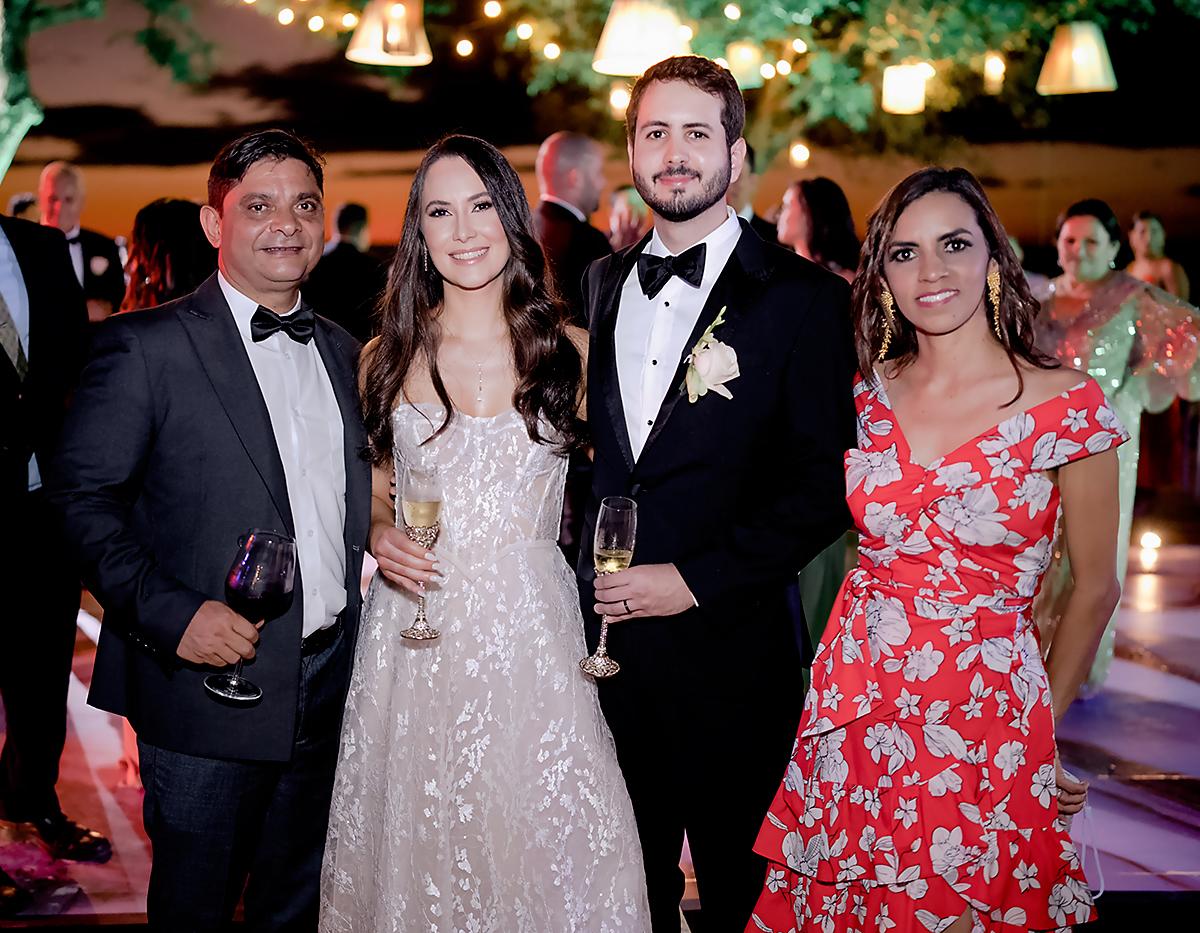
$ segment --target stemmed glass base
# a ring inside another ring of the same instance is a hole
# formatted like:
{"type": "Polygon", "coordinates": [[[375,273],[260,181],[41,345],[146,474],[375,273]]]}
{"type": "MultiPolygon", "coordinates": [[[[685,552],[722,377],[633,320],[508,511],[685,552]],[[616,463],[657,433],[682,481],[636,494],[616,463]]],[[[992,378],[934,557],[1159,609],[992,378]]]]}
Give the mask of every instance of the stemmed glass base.
{"type": "Polygon", "coordinates": [[[586,674],[598,679],[603,679],[616,675],[620,670],[620,664],[607,655],[606,646],[607,642],[608,622],[602,616],[600,640],[595,653],[579,661],[580,669],[586,674]]]}
{"type": "Polygon", "coordinates": [[[241,662],[239,662],[233,673],[216,673],[208,675],[204,681],[204,686],[209,693],[226,700],[237,703],[248,704],[258,702],[263,696],[262,689],[241,676],[241,662]]]}
{"type": "MultiPolygon", "coordinates": [[[[418,598],[418,607],[416,617],[412,626],[400,632],[401,637],[413,640],[422,641],[437,639],[441,633],[429,625],[425,610],[424,585],[418,598]]],[[[440,527],[437,522],[430,526],[415,526],[405,525],[405,531],[409,538],[422,547],[431,548],[435,543],[439,533],[440,527]]]]}

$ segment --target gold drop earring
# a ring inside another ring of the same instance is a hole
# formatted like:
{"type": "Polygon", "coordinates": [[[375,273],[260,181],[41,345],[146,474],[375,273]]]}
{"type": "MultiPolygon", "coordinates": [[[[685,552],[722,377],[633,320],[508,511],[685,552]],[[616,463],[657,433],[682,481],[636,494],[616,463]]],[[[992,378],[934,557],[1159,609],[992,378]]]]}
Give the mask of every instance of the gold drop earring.
{"type": "Polygon", "coordinates": [[[876,358],[877,362],[882,362],[885,358],[891,343],[894,321],[893,316],[894,298],[889,289],[884,288],[880,294],[879,301],[883,311],[884,327],[883,339],[878,354],[876,358]]]}
{"type": "Polygon", "coordinates": [[[992,310],[993,318],[993,329],[998,340],[1003,343],[1003,336],[1001,328],[1001,296],[1002,290],[1000,272],[997,262],[993,259],[989,264],[986,282],[987,286],[988,300],[992,310]]]}

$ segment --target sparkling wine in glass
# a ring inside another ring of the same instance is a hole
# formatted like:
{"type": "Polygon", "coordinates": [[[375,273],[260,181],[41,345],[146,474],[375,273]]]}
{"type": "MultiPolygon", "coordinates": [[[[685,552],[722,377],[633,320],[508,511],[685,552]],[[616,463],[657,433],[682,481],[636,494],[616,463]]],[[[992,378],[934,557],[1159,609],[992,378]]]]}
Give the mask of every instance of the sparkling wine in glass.
{"type": "MultiPolygon", "coordinates": [[[[636,535],[637,505],[633,500],[625,497],[607,497],[602,500],[597,518],[594,542],[594,561],[597,575],[614,573],[629,567],[632,559],[636,535]]],[[[600,639],[595,653],[579,662],[583,672],[599,679],[610,677],[619,672],[621,666],[607,654],[608,620],[602,613],[600,639]]]]}
{"type": "MultiPolygon", "coordinates": [[[[296,547],[294,538],[275,532],[252,529],[238,539],[239,549],[226,576],[225,587],[227,604],[237,613],[255,624],[282,616],[291,605],[296,567],[296,547]]],[[[242,676],[242,662],[240,658],[233,671],[209,674],[203,684],[212,695],[234,703],[249,704],[258,702],[263,697],[263,690],[242,676]]]]}
{"type": "MultiPolygon", "coordinates": [[[[440,475],[435,463],[410,463],[405,465],[400,486],[401,502],[400,516],[405,532],[411,540],[424,548],[432,548],[440,531],[439,521],[442,502],[442,489],[440,475]]],[[[418,598],[417,614],[413,625],[400,633],[402,637],[417,640],[431,640],[439,637],[440,632],[430,626],[426,617],[424,587],[423,583],[418,598]]]]}

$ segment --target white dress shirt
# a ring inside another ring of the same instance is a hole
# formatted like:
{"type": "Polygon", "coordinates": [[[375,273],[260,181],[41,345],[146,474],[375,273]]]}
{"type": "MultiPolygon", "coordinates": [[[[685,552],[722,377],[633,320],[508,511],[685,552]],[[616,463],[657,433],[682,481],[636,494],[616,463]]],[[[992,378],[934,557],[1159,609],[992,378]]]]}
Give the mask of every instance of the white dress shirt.
{"type": "Polygon", "coordinates": [[[302,345],[280,331],[259,342],[252,341],[251,320],[258,304],[240,293],[219,273],[219,283],[233,315],[268,410],[283,467],[295,533],[303,593],[303,637],[332,625],[346,604],[344,538],[346,477],[345,472],[343,422],[332,386],[314,339],[302,345]]]}
{"type": "MultiPolygon", "coordinates": [[[[76,239],[74,242],[69,242],[68,246],[74,270],[78,281],[81,286],[84,284],[84,259],[82,243],[76,239]]],[[[80,236],[81,228],[78,224],[73,230],[65,232],[65,236],[69,241],[80,236]]]]}
{"type": "MultiPolygon", "coordinates": [[[[0,229],[0,290],[16,329],[20,343],[28,361],[30,357],[29,337],[30,327],[30,315],[28,295],[20,266],[15,253],[6,235],[0,229]]],[[[31,456],[28,466],[28,489],[31,491],[41,487],[41,479],[36,456],[31,456]]]]}
{"type": "MultiPolygon", "coordinates": [[[[622,288],[615,331],[617,373],[630,443],[635,459],[640,456],[663,401],[672,385],[679,363],[692,349],[685,345],[694,328],[715,283],[731,256],[741,233],[740,223],[734,210],[729,206],[726,220],[700,242],[707,245],[701,285],[696,289],[678,277],[672,277],[654,299],[647,298],[641,287],[636,267],[631,268],[622,288]]],[[[657,256],[671,255],[655,230],[645,249],[645,254],[657,256]]]]}

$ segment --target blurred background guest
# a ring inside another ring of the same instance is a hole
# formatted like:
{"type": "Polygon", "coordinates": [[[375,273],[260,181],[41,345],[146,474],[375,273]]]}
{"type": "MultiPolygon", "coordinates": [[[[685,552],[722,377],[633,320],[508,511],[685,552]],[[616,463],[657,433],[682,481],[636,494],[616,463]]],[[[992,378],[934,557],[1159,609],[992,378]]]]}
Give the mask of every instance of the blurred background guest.
{"type": "Polygon", "coordinates": [[[302,288],[303,297],[316,312],[340,325],[364,344],[375,333],[374,314],[386,283],[386,267],[369,252],[371,244],[368,211],[362,204],[350,202],[339,207],[335,215],[335,235],[326,248],[322,257],[302,288]]]}
{"type": "Polygon", "coordinates": [[[609,241],[613,251],[619,251],[635,244],[648,233],[652,224],[648,208],[644,200],[632,184],[626,184],[615,189],[610,199],[609,226],[609,241]]]}
{"type": "Polygon", "coordinates": [[[87,304],[89,321],[96,322],[108,317],[120,307],[125,294],[126,286],[120,254],[116,242],[102,234],[81,227],[81,217],[85,204],[86,195],[83,174],[78,167],[67,162],[55,161],[45,166],[39,179],[38,200],[41,224],[61,230],[67,238],[76,278],[82,287],[87,304]]]}
{"type": "MultiPolygon", "coordinates": [[[[41,485],[85,358],[87,322],[82,293],[72,274],[67,246],[61,234],[29,222],[0,216],[0,516],[0,588],[5,604],[0,616],[0,695],[4,716],[4,737],[0,760],[0,820],[31,823],[55,858],[103,861],[112,853],[107,840],[64,816],[56,790],[67,731],[67,703],[81,591],[77,567],[63,555],[67,548],[41,485]]],[[[0,870],[0,916],[15,912],[26,895],[0,870]]]]}
{"type": "Polygon", "coordinates": [[[207,240],[200,225],[200,204],[182,199],[160,198],[142,207],[135,216],[126,269],[129,281],[120,309],[126,311],[153,307],[190,293],[216,270],[216,251],[207,240]]]}
{"type": "Polygon", "coordinates": [[[1129,236],[1130,245],[1135,259],[1125,267],[1129,274],[1186,301],[1190,298],[1190,288],[1188,278],[1183,267],[1165,255],[1166,237],[1162,221],[1158,216],[1148,211],[1142,211],[1135,215],[1129,236]]]}
{"type": "MultiPolygon", "coordinates": [[[[821,265],[852,283],[857,269],[860,245],[848,201],[840,186],[829,178],[819,177],[794,181],[785,191],[777,224],[778,240],[780,244],[821,265]]],[[[812,645],[818,644],[844,578],[852,564],[857,537],[852,530],[828,547],[803,569],[799,576],[799,596],[812,645]]]]}
{"type": "Polygon", "coordinates": [[[849,282],[853,281],[858,263],[859,244],[849,203],[841,187],[829,178],[818,177],[794,182],[785,191],[777,224],[778,241],[782,245],[840,275],[849,282]]]}
{"type": "Polygon", "coordinates": [[[776,225],[756,214],[753,203],[761,177],[755,151],[748,143],[742,171],[738,179],[730,185],[727,194],[727,203],[734,208],[740,218],[746,220],[754,231],[767,243],[777,243],[776,225]]]}
{"type": "Polygon", "coordinates": [[[592,261],[610,253],[612,249],[604,234],[590,224],[589,217],[599,209],[601,193],[605,185],[603,147],[595,140],[582,134],[558,131],[546,139],[539,148],[534,166],[541,198],[534,211],[535,233],[544,250],[557,292],[567,304],[572,324],[587,328],[582,286],[584,272],[592,261]]]}
{"type": "MultiPolygon", "coordinates": [[[[1121,226],[1110,206],[1100,199],[1087,199],[1070,205],[1057,220],[1058,263],[1063,273],[1051,282],[1037,322],[1038,346],[1071,368],[1084,369],[1101,385],[1133,440],[1118,449],[1120,512],[1118,579],[1125,579],[1139,456],[1139,430],[1143,413],[1165,410],[1177,396],[1193,400],[1200,398],[1200,372],[1196,367],[1200,329],[1197,309],[1162,290],[1117,269],[1117,257],[1123,246],[1121,226]]],[[[1070,590],[1070,569],[1060,540],[1055,562],[1048,571],[1036,611],[1044,645],[1048,645],[1070,590]]],[[[1094,693],[1105,681],[1113,655],[1116,627],[1109,622],[1085,688],[1094,693]]]]}
{"type": "Polygon", "coordinates": [[[22,219],[37,222],[38,218],[37,201],[36,195],[31,192],[21,192],[14,195],[9,199],[6,212],[8,216],[18,219],[22,219]]]}

